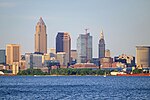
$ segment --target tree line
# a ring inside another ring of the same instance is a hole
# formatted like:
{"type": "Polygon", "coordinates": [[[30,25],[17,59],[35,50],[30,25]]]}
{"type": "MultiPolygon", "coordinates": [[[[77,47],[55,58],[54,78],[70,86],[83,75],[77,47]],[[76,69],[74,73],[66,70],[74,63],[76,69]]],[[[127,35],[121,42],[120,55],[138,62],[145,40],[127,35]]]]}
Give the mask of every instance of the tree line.
{"type": "MultiPolygon", "coordinates": [[[[95,69],[87,69],[89,68],[79,69],[65,68],[52,69],[50,72],[51,73],[45,72],[44,73],[41,69],[37,69],[29,68],[29,69],[21,71],[19,71],[18,75],[103,75],[105,74],[110,75],[111,71],[109,70],[95,69]]],[[[143,70],[141,69],[136,69],[132,71],[134,74],[143,73],[143,70]]],[[[116,71],[118,70],[113,70],[116,71]]]]}
{"type": "Polygon", "coordinates": [[[50,72],[50,74],[46,73],[48,72],[44,72],[40,69],[36,69],[30,68],[29,69],[21,71],[19,71],[18,75],[104,75],[106,72],[108,75],[109,71],[98,69],[95,70],[91,69],[85,69],[87,68],[83,69],[79,69],[65,68],[52,69],[50,72]]]}

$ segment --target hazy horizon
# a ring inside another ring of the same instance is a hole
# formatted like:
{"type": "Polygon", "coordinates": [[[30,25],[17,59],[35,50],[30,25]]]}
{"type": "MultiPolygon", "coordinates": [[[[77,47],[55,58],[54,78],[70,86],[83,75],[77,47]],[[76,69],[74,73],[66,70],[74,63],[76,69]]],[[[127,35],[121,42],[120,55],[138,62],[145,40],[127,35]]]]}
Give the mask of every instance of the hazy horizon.
{"type": "Polygon", "coordinates": [[[1,21],[0,28],[0,49],[5,49],[6,44],[13,43],[20,44],[22,53],[23,54],[26,52],[34,52],[34,41],[35,27],[40,17],[42,17],[47,27],[47,33],[48,37],[47,41],[48,43],[47,48],[55,48],[55,37],[59,31],[69,32],[71,37],[71,48],[76,50],[76,43],[78,35],[85,32],[84,28],[89,28],[88,32],[93,36],[93,57],[98,57],[98,44],[101,30],[103,30],[106,45],[106,49],[110,49],[112,57],[117,55],[126,54],[135,56],[136,51],[135,50],[135,46],[140,45],[150,45],[150,28],[149,30],[150,24],[150,0],[91,0],[74,0],[76,1],[70,0],[43,0],[45,1],[37,0],[32,0],[28,1],[22,0],[0,0],[0,23],[1,21]]]}

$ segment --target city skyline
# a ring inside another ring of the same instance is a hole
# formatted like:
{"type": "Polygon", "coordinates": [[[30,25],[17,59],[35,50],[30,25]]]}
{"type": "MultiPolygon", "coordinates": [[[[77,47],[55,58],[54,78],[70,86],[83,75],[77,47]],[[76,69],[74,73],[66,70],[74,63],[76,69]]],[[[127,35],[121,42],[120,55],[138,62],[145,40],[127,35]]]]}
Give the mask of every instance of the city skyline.
{"type": "Polygon", "coordinates": [[[110,50],[112,56],[119,55],[123,53],[135,56],[135,51],[136,53],[135,47],[138,45],[149,45],[150,41],[149,36],[150,38],[150,32],[149,28],[150,24],[150,18],[149,20],[150,14],[149,10],[150,8],[150,1],[146,0],[135,0],[131,1],[126,0],[122,1],[117,0],[113,1],[96,0],[95,2],[89,0],[77,1],[72,1],[66,0],[65,2],[61,1],[43,1],[45,2],[37,1],[38,2],[32,1],[20,1],[14,0],[10,1],[4,0],[6,1],[0,1],[0,22],[2,23],[0,26],[0,48],[5,49],[7,44],[13,43],[14,44],[21,44],[21,51],[23,55],[26,52],[34,52],[34,41],[35,25],[41,16],[45,22],[47,26],[47,36],[48,48],[55,48],[55,39],[57,32],[62,31],[70,33],[71,41],[71,49],[76,49],[76,41],[79,34],[84,33],[84,28],[89,28],[89,32],[93,38],[93,57],[98,57],[98,47],[99,35],[102,29],[105,36],[105,40],[106,48],[110,50]]]}

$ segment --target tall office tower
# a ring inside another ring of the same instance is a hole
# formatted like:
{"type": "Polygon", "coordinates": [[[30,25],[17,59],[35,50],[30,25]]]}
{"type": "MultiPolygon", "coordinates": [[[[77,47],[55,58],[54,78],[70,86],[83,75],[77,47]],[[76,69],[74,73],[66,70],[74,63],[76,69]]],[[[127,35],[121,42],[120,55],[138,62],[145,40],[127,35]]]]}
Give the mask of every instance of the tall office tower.
{"type": "Polygon", "coordinates": [[[90,33],[85,33],[87,34],[79,34],[79,37],[77,39],[77,62],[80,63],[86,63],[92,59],[92,36],[90,36],[90,33]]]}
{"type": "Polygon", "coordinates": [[[99,52],[99,56],[97,57],[101,58],[105,57],[105,42],[103,32],[103,30],[100,34],[99,46],[98,50],[99,52]]]}
{"type": "Polygon", "coordinates": [[[5,50],[2,50],[1,48],[0,53],[0,64],[6,64],[6,57],[5,50]]]}
{"type": "Polygon", "coordinates": [[[61,52],[65,52],[66,54],[66,62],[69,63],[72,61],[70,60],[71,54],[71,39],[69,33],[63,32],[58,32],[57,36],[56,37],[56,53],[61,52]]]}
{"type": "Polygon", "coordinates": [[[47,53],[47,37],[46,30],[46,26],[41,16],[36,26],[35,39],[35,52],[42,53],[47,53]]]}
{"type": "Polygon", "coordinates": [[[6,47],[6,63],[10,65],[14,65],[12,64],[20,62],[20,56],[21,58],[20,53],[20,45],[16,44],[8,44],[6,47]]]}
{"type": "Polygon", "coordinates": [[[137,66],[147,68],[145,67],[150,67],[150,46],[136,46],[136,60],[137,66]]]}

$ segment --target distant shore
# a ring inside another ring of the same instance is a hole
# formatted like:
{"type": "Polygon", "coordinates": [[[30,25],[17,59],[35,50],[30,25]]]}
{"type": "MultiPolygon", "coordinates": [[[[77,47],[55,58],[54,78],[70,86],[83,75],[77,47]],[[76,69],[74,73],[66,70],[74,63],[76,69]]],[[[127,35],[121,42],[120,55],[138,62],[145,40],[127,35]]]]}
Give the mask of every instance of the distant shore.
{"type": "MultiPolygon", "coordinates": [[[[7,74],[3,74],[5,75],[0,75],[1,76],[105,76],[103,75],[21,75],[7,74]]],[[[150,76],[150,73],[141,73],[139,74],[124,74],[110,75],[105,75],[108,76],[150,76]]]]}

